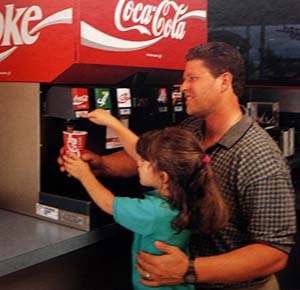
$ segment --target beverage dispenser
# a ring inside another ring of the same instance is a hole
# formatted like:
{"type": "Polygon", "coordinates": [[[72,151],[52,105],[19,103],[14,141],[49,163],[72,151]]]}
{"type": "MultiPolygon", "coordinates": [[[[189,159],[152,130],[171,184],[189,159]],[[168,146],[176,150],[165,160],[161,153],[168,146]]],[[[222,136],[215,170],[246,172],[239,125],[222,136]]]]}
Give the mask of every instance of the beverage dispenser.
{"type": "MultiPolygon", "coordinates": [[[[88,132],[87,148],[100,154],[108,154],[121,148],[114,136],[103,127],[94,125],[87,120],[78,118],[78,111],[91,110],[99,106],[109,110],[138,134],[151,129],[174,124],[185,116],[178,103],[172,103],[173,84],[178,84],[185,62],[184,55],[189,48],[207,41],[207,0],[153,1],[144,0],[136,1],[102,1],[80,0],[71,1],[59,0],[48,1],[36,0],[33,6],[31,1],[13,1],[4,0],[0,5],[0,15],[3,19],[4,44],[0,54],[0,92],[2,128],[4,137],[0,147],[5,156],[3,162],[6,166],[0,172],[0,207],[56,222],[87,230],[99,225],[111,222],[111,218],[106,215],[93,204],[79,182],[60,172],[56,161],[59,151],[63,144],[62,132],[68,128],[88,132]],[[89,109],[85,108],[87,95],[89,100],[89,109]],[[73,103],[73,96],[77,96],[78,104],[73,103]],[[109,94],[111,98],[111,103],[106,102],[109,94]]],[[[133,195],[143,190],[138,184],[136,178],[128,179],[101,178],[101,181],[117,194],[133,195]]]]}
{"type": "MultiPolygon", "coordinates": [[[[111,111],[116,117],[126,119],[128,126],[131,113],[131,103],[130,88],[118,88],[112,87],[108,88],[94,87],[89,86],[83,87],[48,85],[44,85],[42,91],[41,135],[41,190],[36,210],[37,214],[44,218],[85,230],[89,230],[97,226],[102,225],[112,221],[111,217],[98,209],[80,183],[74,178],[70,177],[65,173],[61,173],[56,160],[60,149],[63,145],[63,131],[70,129],[84,131],[88,132],[87,137],[86,148],[101,155],[110,154],[122,148],[117,139],[112,137],[110,130],[102,126],[98,126],[86,119],[80,118],[79,112],[85,112],[102,106],[111,111]],[[129,94],[127,102],[122,99],[120,109],[120,94],[125,93],[129,94]],[[98,96],[101,92],[105,94],[104,97],[98,96]],[[78,95],[80,92],[85,94],[78,95]]],[[[137,178],[101,178],[101,182],[116,194],[131,196],[137,195],[143,190],[139,185],[137,178]]]]}

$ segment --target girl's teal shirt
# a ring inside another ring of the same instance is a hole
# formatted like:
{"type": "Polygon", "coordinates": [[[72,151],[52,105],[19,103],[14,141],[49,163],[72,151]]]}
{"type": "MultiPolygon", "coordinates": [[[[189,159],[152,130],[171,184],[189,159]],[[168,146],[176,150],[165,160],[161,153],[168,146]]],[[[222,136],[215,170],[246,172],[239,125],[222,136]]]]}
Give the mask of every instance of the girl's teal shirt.
{"type": "Polygon", "coordinates": [[[140,198],[118,197],[115,198],[113,206],[113,216],[116,222],[128,229],[134,232],[134,241],[132,247],[132,279],[135,290],[148,290],[152,289],[161,290],[193,290],[195,286],[186,284],[156,287],[147,287],[139,282],[140,275],[135,268],[136,260],[136,256],[139,251],[144,251],[149,253],[159,255],[163,253],[154,247],[154,242],[158,240],[175,246],[180,248],[187,254],[189,254],[189,245],[190,231],[185,229],[178,233],[172,226],[173,219],[178,215],[178,211],[171,208],[167,201],[159,196],[157,190],[146,192],[144,200],[140,198]]]}

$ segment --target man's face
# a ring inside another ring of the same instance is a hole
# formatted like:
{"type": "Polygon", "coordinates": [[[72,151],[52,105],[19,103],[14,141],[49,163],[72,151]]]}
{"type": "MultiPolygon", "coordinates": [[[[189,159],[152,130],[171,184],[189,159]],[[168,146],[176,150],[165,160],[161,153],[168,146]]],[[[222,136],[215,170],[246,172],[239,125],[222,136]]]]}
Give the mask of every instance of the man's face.
{"type": "Polygon", "coordinates": [[[202,60],[192,60],[187,62],[183,76],[183,82],[180,88],[185,96],[186,112],[190,115],[194,115],[202,117],[205,117],[211,113],[215,110],[217,105],[220,100],[220,85],[221,80],[217,77],[216,79],[210,72],[209,69],[207,69],[202,60]]]}

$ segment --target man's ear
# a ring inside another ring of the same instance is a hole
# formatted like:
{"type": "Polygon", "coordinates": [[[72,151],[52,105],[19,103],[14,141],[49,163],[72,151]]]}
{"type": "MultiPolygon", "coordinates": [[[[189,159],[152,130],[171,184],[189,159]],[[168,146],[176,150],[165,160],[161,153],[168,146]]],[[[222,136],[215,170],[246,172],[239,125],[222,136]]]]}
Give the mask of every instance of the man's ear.
{"type": "Polygon", "coordinates": [[[219,77],[221,81],[221,87],[222,91],[228,90],[226,89],[230,86],[232,86],[232,74],[228,72],[223,73],[220,77],[219,77]]]}
{"type": "Polygon", "coordinates": [[[162,181],[163,185],[164,184],[168,183],[169,179],[169,176],[167,172],[163,171],[160,172],[160,177],[162,181]]]}

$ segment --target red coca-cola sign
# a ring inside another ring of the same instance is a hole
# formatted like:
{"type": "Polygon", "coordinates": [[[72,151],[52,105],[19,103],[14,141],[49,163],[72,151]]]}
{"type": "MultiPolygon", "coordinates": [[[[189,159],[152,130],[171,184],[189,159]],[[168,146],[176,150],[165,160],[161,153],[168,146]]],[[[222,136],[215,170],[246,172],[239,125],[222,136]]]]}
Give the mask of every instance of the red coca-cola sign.
{"type": "Polygon", "coordinates": [[[88,89],[84,88],[72,88],[71,92],[72,94],[72,102],[73,110],[78,111],[83,110],[87,110],[87,112],[90,108],[89,100],[88,89]]]}
{"type": "Polygon", "coordinates": [[[74,17],[73,1],[9,1],[3,0],[0,5],[0,81],[50,81],[72,64],[75,54],[74,47],[74,17]]]}
{"type": "Polygon", "coordinates": [[[164,1],[144,0],[124,0],[98,1],[85,0],[69,1],[64,0],[40,1],[4,1],[0,5],[0,81],[36,81],[51,82],[64,71],[74,63],[112,65],[153,68],[182,69],[184,64],[184,56],[188,48],[207,40],[207,0],[198,0],[190,1],[182,0],[164,1]]]}

